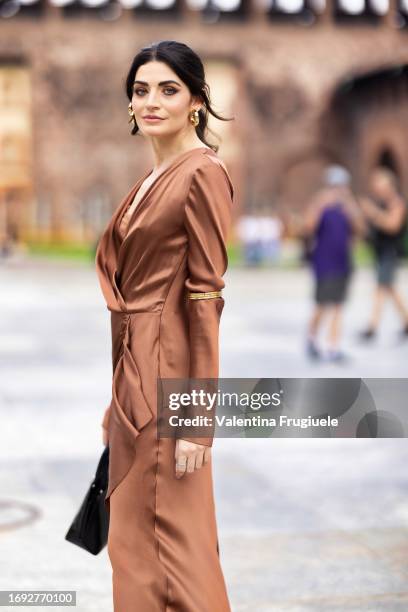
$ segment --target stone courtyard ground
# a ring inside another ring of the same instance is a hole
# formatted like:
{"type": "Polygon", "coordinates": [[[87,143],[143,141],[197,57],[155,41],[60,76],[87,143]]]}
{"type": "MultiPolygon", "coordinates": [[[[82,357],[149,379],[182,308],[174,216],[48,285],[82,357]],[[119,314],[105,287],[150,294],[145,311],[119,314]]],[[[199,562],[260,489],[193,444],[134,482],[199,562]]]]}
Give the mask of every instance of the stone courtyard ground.
{"type": "MultiPolygon", "coordinates": [[[[102,299],[93,266],[23,258],[0,263],[0,491],[0,589],[64,589],[77,591],[77,611],[112,612],[111,569],[105,548],[96,558],[65,541],[63,537],[90,481],[102,447],[99,422],[110,393],[111,374],[109,314],[102,299]]],[[[408,608],[408,452],[406,439],[218,439],[212,450],[221,558],[233,612],[405,612],[408,608]]],[[[344,348],[351,359],[343,365],[309,363],[304,353],[304,331],[310,311],[310,280],[306,270],[264,270],[230,269],[226,276],[225,305],[220,329],[222,377],[407,377],[408,342],[399,342],[396,335],[400,325],[390,305],[386,310],[381,333],[374,345],[362,346],[355,340],[356,332],[367,324],[373,280],[369,268],[356,271],[344,319],[344,348]]],[[[408,300],[408,269],[402,269],[398,278],[408,300]]]]}

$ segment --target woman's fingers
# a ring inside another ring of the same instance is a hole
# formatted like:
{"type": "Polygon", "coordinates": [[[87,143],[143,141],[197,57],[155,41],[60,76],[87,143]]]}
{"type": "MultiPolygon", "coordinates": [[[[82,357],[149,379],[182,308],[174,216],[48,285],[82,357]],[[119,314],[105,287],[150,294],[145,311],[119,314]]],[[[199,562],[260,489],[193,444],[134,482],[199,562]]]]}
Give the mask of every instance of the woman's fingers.
{"type": "Polygon", "coordinates": [[[195,468],[198,469],[202,467],[204,459],[204,451],[201,451],[197,453],[195,460],[195,468]]]}
{"type": "Polygon", "coordinates": [[[187,463],[187,462],[186,458],[180,458],[176,459],[176,476],[177,478],[181,478],[184,474],[186,469],[187,463]]]}
{"type": "Polygon", "coordinates": [[[187,471],[188,473],[192,473],[194,471],[195,467],[196,457],[196,453],[190,455],[187,460],[187,471]]]}
{"type": "Polygon", "coordinates": [[[103,443],[106,447],[108,444],[108,430],[104,427],[102,428],[103,434],[103,443]]]}
{"type": "Polygon", "coordinates": [[[204,450],[204,463],[207,463],[211,458],[211,447],[206,447],[204,450]]]}
{"type": "Polygon", "coordinates": [[[175,473],[177,478],[181,478],[186,472],[191,473],[202,467],[204,463],[207,463],[210,457],[210,448],[203,445],[197,444],[182,440],[177,440],[175,452],[175,473]]]}

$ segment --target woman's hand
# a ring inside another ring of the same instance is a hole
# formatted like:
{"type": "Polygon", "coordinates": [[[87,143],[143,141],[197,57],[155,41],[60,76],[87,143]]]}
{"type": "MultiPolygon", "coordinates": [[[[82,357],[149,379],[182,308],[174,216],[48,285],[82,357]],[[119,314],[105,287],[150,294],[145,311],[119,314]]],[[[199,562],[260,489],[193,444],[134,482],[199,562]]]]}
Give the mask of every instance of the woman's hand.
{"type": "Polygon", "coordinates": [[[109,404],[105,410],[103,418],[101,425],[103,434],[102,433],[103,443],[106,447],[107,446],[109,442],[109,434],[108,436],[109,428],[110,410],[110,406],[109,404]]]}
{"type": "Polygon", "coordinates": [[[369,220],[374,221],[374,219],[379,211],[378,207],[375,204],[371,199],[365,196],[362,196],[359,201],[361,209],[365,215],[369,220]]]}
{"type": "Polygon", "coordinates": [[[103,426],[102,427],[102,437],[104,446],[108,446],[109,441],[108,430],[108,429],[103,426]]]}
{"type": "Polygon", "coordinates": [[[191,473],[196,469],[200,468],[210,460],[211,456],[211,447],[194,443],[183,439],[177,439],[175,449],[175,472],[176,478],[180,478],[187,472],[191,473]]]}

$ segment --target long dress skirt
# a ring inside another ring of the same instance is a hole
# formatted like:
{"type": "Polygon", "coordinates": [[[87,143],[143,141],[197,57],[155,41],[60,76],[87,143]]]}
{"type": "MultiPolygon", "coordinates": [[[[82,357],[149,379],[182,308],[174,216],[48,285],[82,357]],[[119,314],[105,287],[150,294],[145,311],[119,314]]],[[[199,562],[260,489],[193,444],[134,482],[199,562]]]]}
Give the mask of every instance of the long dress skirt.
{"type": "Polygon", "coordinates": [[[156,418],[141,431],[136,443],[135,460],[126,476],[110,495],[110,522],[108,542],[108,552],[112,566],[114,612],[229,612],[230,608],[223,575],[220,563],[214,502],[211,458],[199,469],[191,473],[185,473],[179,480],[175,476],[175,440],[170,438],[156,438],[156,418]]]}

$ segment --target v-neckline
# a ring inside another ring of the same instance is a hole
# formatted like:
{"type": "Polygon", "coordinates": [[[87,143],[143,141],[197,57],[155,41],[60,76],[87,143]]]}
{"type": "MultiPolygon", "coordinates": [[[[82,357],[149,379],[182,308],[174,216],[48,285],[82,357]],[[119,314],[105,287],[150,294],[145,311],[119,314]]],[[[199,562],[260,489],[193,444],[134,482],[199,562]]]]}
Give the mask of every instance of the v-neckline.
{"type": "MultiPolygon", "coordinates": [[[[195,147],[180,154],[155,178],[146,190],[130,215],[127,221],[125,234],[121,241],[122,245],[124,243],[127,237],[130,225],[137,212],[139,212],[142,205],[159,179],[169,171],[178,162],[185,156],[195,151],[207,150],[214,154],[213,148],[202,146],[200,147],[195,147]]],[[[125,202],[124,210],[120,211],[118,223],[121,224],[123,219],[134,200],[145,180],[153,173],[154,169],[151,169],[137,181],[125,202]]]]}

